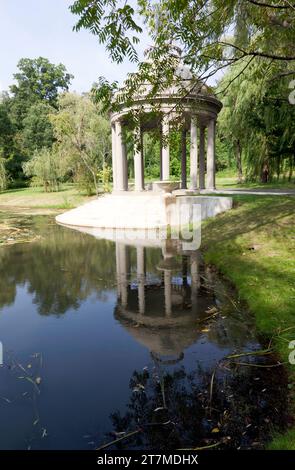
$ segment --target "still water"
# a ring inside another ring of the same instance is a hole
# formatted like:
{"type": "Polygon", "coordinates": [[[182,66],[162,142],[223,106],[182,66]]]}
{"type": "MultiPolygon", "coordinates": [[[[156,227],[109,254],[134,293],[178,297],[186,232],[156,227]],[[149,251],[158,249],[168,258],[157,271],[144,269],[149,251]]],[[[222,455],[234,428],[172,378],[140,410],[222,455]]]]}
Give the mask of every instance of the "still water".
{"type": "Polygon", "coordinates": [[[253,318],[245,310],[232,291],[210,267],[204,265],[199,252],[183,252],[170,241],[163,242],[162,247],[149,248],[140,243],[134,246],[97,239],[89,235],[59,226],[46,217],[24,217],[20,225],[33,231],[40,237],[32,243],[20,243],[0,248],[0,337],[4,350],[4,363],[0,368],[0,449],[93,449],[121,438],[109,448],[144,449],[156,447],[161,449],[210,446],[218,448],[261,448],[274,430],[284,427],[287,386],[284,371],[280,368],[255,367],[258,363],[264,366],[277,362],[273,356],[242,356],[225,360],[229,354],[258,350],[263,347],[256,334],[253,318]],[[127,434],[134,431],[133,435],[126,439],[127,434]]]}

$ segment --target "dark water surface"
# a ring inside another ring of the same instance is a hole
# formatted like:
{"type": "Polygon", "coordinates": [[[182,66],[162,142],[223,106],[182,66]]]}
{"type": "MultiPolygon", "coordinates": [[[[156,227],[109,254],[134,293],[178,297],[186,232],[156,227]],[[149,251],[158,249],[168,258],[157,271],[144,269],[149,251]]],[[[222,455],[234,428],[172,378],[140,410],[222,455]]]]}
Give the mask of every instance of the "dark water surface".
{"type": "Polygon", "coordinates": [[[280,368],[256,367],[257,363],[263,366],[277,362],[272,356],[245,356],[229,360],[223,359],[229,354],[261,349],[252,317],[243,309],[229,288],[211,269],[202,265],[200,254],[195,252],[182,253],[168,241],[161,248],[147,248],[102,240],[59,226],[46,217],[24,217],[21,224],[41,236],[36,242],[0,247],[0,337],[4,350],[4,364],[0,369],[0,449],[92,449],[124,436],[125,432],[138,431],[133,437],[121,441],[118,448],[177,448],[215,445],[219,448],[261,448],[274,429],[284,428],[287,386],[284,371],[280,368]]]}

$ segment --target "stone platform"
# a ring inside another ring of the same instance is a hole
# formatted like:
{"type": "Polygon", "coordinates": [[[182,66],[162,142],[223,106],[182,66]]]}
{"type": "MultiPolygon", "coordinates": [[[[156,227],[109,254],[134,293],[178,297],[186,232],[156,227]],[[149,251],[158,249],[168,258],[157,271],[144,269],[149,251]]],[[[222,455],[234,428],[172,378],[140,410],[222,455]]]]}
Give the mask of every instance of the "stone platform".
{"type": "Polygon", "coordinates": [[[151,191],[145,192],[122,192],[118,194],[115,193],[102,196],[90,202],[57,216],[56,221],[60,224],[79,227],[89,227],[107,229],[154,229],[178,226],[185,223],[196,223],[232,208],[232,197],[176,195],[172,193],[164,194],[151,191]]]}

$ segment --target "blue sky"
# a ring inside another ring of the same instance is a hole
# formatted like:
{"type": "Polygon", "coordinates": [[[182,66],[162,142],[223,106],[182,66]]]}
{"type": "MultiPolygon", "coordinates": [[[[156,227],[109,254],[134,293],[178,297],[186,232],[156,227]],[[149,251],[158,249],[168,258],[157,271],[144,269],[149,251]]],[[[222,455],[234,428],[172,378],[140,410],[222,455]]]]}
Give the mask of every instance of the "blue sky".
{"type": "MultiPolygon", "coordinates": [[[[0,90],[7,90],[13,81],[13,75],[16,71],[19,59],[24,57],[35,58],[42,56],[47,58],[54,63],[63,63],[75,77],[72,83],[72,90],[79,92],[88,91],[95,80],[101,75],[111,80],[123,81],[128,71],[134,70],[134,65],[127,61],[119,65],[112,63],[104,50],[104,46],[99,44],[97,39],[87,31],[73,32],[72,29],[77,17],[71,14],[67,7],[75,0],[0,0],[0,90]]],[[[146,46],[148,40],[145,34],[142,46],[143,50],[146,46]]]]}

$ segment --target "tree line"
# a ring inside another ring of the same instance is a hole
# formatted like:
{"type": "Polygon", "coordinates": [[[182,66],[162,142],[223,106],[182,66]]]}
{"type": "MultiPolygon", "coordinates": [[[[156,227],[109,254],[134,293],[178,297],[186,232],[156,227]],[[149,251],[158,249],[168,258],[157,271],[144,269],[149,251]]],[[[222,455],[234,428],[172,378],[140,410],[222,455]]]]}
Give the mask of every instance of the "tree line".
{"type": "Polygon", "coordinates": [[[43,187],[45,191],[57,191],[61,183],[68,181],[76,182],[80,188],[89,194],[97,192],[100,180],[108,181],[110,177],[108,169],[110,165],[110,131],[108,118],[100,113],[99,107],[94,103],[89,94],[79,95],[68,91],[73,77],[62,64],[54,65],[44,58],[40,57],[36,59],[21,59],[18,64],[18,71],[14,75],[15,82],[10,88],[9,92],[3,92],[0,97],[0,191],[10,187],[21,187],[29,184],[43,187]]]}
{"type": "MultiPolygon", "coordinates": [[[[75,0],[70,9],[78,17],[76,29],[87,28],[105,45],[111,60],[120,63],[127,57],[138,64],[137,72],[128,75],[124,95],[126,102],[131,102],[141,83],[150,83],[153,94],[170,86],[175,77],[175,61],[171,54],[171,42],[179,45],[183,51],[183,60],[199,78],[192,86],[198,86],[222,69],[225,73],[213,91],[224,104],[218,121],[217,146],[217,170],[235,168],[239,179],[258,180],[265,183],[271,180],[281,178],[293,180],[295,158],[294,125],[295,103],[290,98],[294,81],[295,5],[288,1],[216,0],[168,0],[138,0],[136,9],[126,1],[123,8],[118,0],[75,0]],[[137,47],[142,31],[144,22],[155,45],[148,50],[146,59],[139,61],[137,47]]],[[[10,93],[2,93],[0,100],[0,188],[30,184],[42,185],[46,191],[56,190],[62,181],[73,181],[89,193],[97,192],[100,182],[104,181],[104,189],[108,189],[111,178],[111,149],[108,113],[115,106],[114,93],[118,88],[118,82],[110,83],[101,76],[90,93],[79,95],[68,92],[72,78],[63,65],[53,65],[46,58],[20,60],[14,79],[16,83],[10,87],[10,93]]],[[[159,136],[148,134],[144,138],[145,176],[150,179],[159,177],[159,136]]],[[[177,179],[180,175],[180,134],[171,132],[171,175],[177,179]]],[[[127,134],[127,143],[130,178],[133,172],[132,143],[127,134]]]]}

